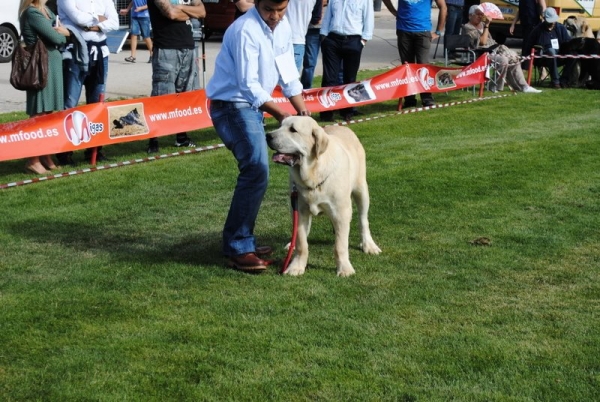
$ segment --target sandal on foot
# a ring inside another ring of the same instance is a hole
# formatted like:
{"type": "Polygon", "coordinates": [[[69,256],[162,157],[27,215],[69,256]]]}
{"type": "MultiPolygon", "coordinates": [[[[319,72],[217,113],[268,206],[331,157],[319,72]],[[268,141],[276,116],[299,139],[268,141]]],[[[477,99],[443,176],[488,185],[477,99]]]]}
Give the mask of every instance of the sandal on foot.
{"type": "Polygon", "coordinates": [[[127,62],[135,63],[136,62],[136,58],[134,57],[128,56],[130,57],[125,58],[124,60],[127,62]]]}

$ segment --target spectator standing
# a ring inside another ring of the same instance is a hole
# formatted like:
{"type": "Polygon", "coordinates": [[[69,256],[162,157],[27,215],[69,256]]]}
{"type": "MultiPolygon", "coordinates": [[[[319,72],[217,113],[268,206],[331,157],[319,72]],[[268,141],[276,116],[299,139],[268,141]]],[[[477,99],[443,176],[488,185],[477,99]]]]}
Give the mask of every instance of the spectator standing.
{"type": "Polygon", "coordinates": [[[320,35],[321,21],[323,10],[323,0],[317,0],[313,8],[310,22],[305,37],[305,51],[303,61],[303,67],[300,79],[304,89],[308,89],[312,87],[312,83],[320,49],[320,35]]]}
{"type": "Polygon", "coordinates": [[[234,22],[225,33],[220,51],[215,62],[215,72],[208,84],[206,92],[210,102],[210,113],[214,127],[225,145],[233,154],[237,162],[239,173],[227,218],[223,230],[223,252],[229,259],[228,266],[247,272],[262,272],[273,261],[262,259],[273,250],[267,246],[257,247],[254,234],[255,222],[268,184],[269,168],[269,156],[263,124],[263,112],[269,113],[280,122],[289,115],[273,101],[271,94],[277,84],[281,86],[283,92],[300,115],[310,115],[302,96],[302,86],[295,71],[291,27],[285,16],[288,0],[256,0],[255,7],[234,22]]]}
{"type": "Polygon", "coordinates": [[[519,0],[518,5],[518,10],[509,28],[509,33],[513,36],[516,24],[516,23],[520,21],[522,36],[523,39],[522,44],[522,56],[527,56],[526,43],[533,28],[539,24],[541,20],[540,16],[546,10],[546,4],[545,0],[519,0]]]}
{"type": "Polygon", "coordinates": [[[449,35],[459,35],[461,30],[462,25],[464,0],[446,0],[447,10],[447,16],[445,25],[444,40],[444,49],[446,46],[446,37],[449,35]]]}
{"type": "MultiPolygon", "coordinates": [[[[432,41],[441,36],[447,17],[447,8],[445,0],[435,0],[438,10],[438,18],[436,30],[431,32],[432,27],[431,16],[431,0],[398,0],[398,7],[397,11],[390,0],[382,0],[388,9],[396,18],[396,22],[397,44],[400,58],[402,63],[411,63],[428,64],[430,60],[429,52],[432,41]]],[[[431,93],[420,93],[422,105],[425,107],[434,106],[435,102],[431,93]]],[[[416,97],[413,95],[405,97],[403,107],[416,107],[416,97]]]]}
{"type": "MultiPolygon", "coordinates": [[[[534,28],[526,41],[526,54],[530,54],[531,50],[534,46],[540,46],[544,55],[556,56],[559,52],[561,44],[568,42],[571,38],[565,26],[557,21],[559,18],[554,8],[548,6],[543,13],[543,22],[534,28]]],[[[553,88],[559,89],[568,87],[569,78],[576,63],[575,59],[542,58],[534,60],[536,65],[548,68],[549,70],[553,88]],[[561,74],[559,75],[558,68],[561,64],[565,66],[561,74]]]]}
{"type": "Polygon", "coordinates": [[[461,28],[463,24],[462,20],[463,18],[463,14],[464,0],[446,0],[447,12],[447,17],[446,19],[444,36],[451,35],[456,35],[460,34],[461,28]]]}
{"type": "MultiPolygon", "coordinates": [[[[106,33],[118,29],[119,25],[117,12],[113,0],[58,0],[57,4],[61,23],[77,37],[82,38],[87,48],[89,62],[86,66],[81,64],[78,57],[71,57],[63,60],[64,90],[65,99],[64,104],[66,109],[77,107],[84,85],[87,104],[99,102],[105,92],[108,69],[108,60],[109,52],[106,33]]],[[[57,154],[61,164],[73,164],[70,153],[57,154]]],[[[92,150],[88,148],[85,152],[85,159],[91,161],[92,150]]],[[[101,161],[107,158],[98,150],[97,160],[101,161]]],[[[71,47],[71,51],[77,51],[75,47],[71,47]]]]}
{"type": "Polygon", "coordinates": [[[235,13],[234,20],[245,14],[249,9],[254,7],[254,0],[233,0],[234,3],[236,7],[235,13]]]}
{"type": "MultiPolygon", "coordinates": [[[[35,44],[39,38],[44,44],[48,52],[48,78],[46,86],[41,90],[26,90],[26,113],[32,117],[64,109],[63,81],[62,72],[62,57],[57,47],[66,44],[66,37],[70,35],[69,31],[58,23],[56,16],[45,4],[46,0],[21,0],[19,12],[21,29],[25,44],[29,46],[35,44]]],[[[46,174],[47,170],[52,170],[57,168],[50,155],[45,155],[29,158],[25,165],[26,170],[38,174],[46,174]]]]}
{"type": "MultiPolygon", "coordinates": [[[[193,32],[192,18],[201,19],[207,16],[202,0],[179,0],[179,4],[172,4],[170,0],[148,0],[148,9],[153,30],[154,46],[152,60],[152,96],[186,92],[194,89],[195,75],[199,70],[194,66],[196,53],[193,32]]],[[[175,147],[197,147],[186,133],[178,133],[176,137],[175,147]]],[[[158,138],[151,138],[148,145],[148,153],[155,153],[159,152],[158,138]]]]}
{"type": "Polygon", "coordinates": [[[126,9],[121,9],[119,13],[124,16],[131,12],[130,20],[131,34],[130,38],[131,40],[130,46],[131,50],[131,55],[124,60],[128,62],[135,63],[136,61],[136,55],[138,36],[141,36],[146,44],[147,48],[150,53],[150,57],[147,63],[151,63],[152,57],[152,40],[150,36],[150,19],[147,4],[147,0],[132,0],[126,9]]]}
{"type": "Polygon", "coordinates": [[[294,52],[295,64],[300,74],[302,69],[305,51],[306,35],[311,19],[316,0],[293,0],[288,3],[286,15],[292,29],[292,37],[294,52]]]}
{"type": "MultiPolygon", "coordinates": [[[[343,84],[355,82],[360,63],[362,52],[368,41],[372,39],[374,24],[374,12],[372,0],[330,0],[323,18],[320,34],[324,37],[321,43],[323,70],[322,87],[335,86],[339,84],[339,78],[340,70],[343,69],[343,84]]],[[[351,120],[353,116],[353,107],[339,110],[345,120],[351,120]]],[[[333,111],[323,111],[320,115],[322,121],[333,121],[333,111]]]]}
{"type": "MultiPolygon", "coordinates": [[[[496,69],[499,76],[497,87],[492,89],[494,92],[503,90],[505,78],[514,90],[526,93],[538,93],[543,92],[528,85],[522,70],[519,57],[516,53],[504,45],[498,45],[496,53],[489,56],[496,64],[496,69]]],[[[490,21],[478,5],[472,5],[469,10],[470,20],[463,27],[463,33],[471,37],[471,46],[475,48],[492,46],[497,45],[489,32],[489,27],[490,21]]]]}

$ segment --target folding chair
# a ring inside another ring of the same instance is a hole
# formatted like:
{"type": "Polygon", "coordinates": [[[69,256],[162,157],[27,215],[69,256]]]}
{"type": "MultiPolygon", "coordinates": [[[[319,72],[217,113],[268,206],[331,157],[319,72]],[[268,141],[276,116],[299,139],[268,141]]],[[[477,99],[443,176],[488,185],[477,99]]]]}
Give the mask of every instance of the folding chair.
{"type": "MultiPolygon", "coordinates": [[[[476,51],[470,48],[471,39],[469,35],[447,35],[445,38],[445,47],[444,52],[445,62],[445,66],[451,65],[468,66],[476,60],[477,56],[476,51]],[[461,56],[458,60],[454,60],[450,63],[450,55],[452,54],[461,56]]],[[[475,86],[472,87],[473,95],[475,97],[475,86]]]]}
{"type": "Polygon", "coordinates": [[[470,43],[471,39],[469,35],[447,35],[445,38],[445,47],[444,51],[445,61],[445,66],[452,64],[463,66],[469,65],[475,61],[477,56],[475,50],[470,48],[470,43]],[[450,54],[460,55],[460,59],[450,63],[450,54]]]}
{"type": "MultiPolygon", "coordinates": [[[[550,69],[544,65],[543,59],[535,59],[532,73],[533,75],[532,79],[533,85],[538,86],[543,86],[546,82],[550,88],[553,84],[552,79],[550,72],[550,69]]],[[[544,55],[544,50],[542,46],[536,45],[532,47],[534,48],[535,55],[542,56],[544,55]]],[[[559,76],[562,76],[562,70],[564,69],[565,65],[559,62],[557,67],[559,76]]]]}

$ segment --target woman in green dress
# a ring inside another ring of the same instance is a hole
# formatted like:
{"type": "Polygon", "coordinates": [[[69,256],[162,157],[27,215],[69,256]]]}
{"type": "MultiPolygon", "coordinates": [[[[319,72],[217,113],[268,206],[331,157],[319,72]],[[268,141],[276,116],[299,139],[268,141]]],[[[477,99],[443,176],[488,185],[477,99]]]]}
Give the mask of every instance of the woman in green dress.
{"type": "MultiPolygon", "coordinates": [[[[66,37],[70,35],[69,31],[60,25],[56,16],[46,5],[46,0],[22,0],[20,8],[20,20],[22,35],[26,45],[33,45],[39,38],[45,45],[48,51],[49,66],[48,71],[48,79],[46,87],[40,90],[26,90],[26,113],[31,117],[45,114],[64,109],[62,56],[57,47],[66,44],[66,37]]],[[[29,158],[25,166],[27,170],[37,174],[44,174],[53,169],[57,168],[50,155],[43,155],[29,158]]]]}

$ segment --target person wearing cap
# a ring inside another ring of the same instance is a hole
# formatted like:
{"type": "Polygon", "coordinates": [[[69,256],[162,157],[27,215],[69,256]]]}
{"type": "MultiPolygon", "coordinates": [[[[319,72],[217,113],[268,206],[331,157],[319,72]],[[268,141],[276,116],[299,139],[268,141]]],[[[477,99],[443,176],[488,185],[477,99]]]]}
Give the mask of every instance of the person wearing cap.
{"type": "MultiPolygon", "coordinates": [[[[530,54],[532,48],[540,49],[543,55],[557,56],[560,51],[560,45],[569,41],[571,37],[564,25],[558,22],[559,16],[554,8],[549,7],[542,13],[543,21],[535,27],[527,39],[525,47],[527,54],[530,54]]],[[[548,68],[552,82],[551,86],[556,89],[560,89],[568,86],[569,77],[575,63],[575,59],[542,58],[534,60],[535,66],[548,68]],[[566,66],[559,76],[558,67],[562,65],[566,66]]]]}

